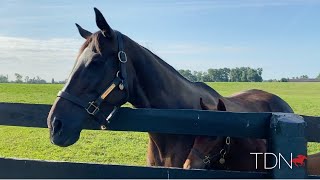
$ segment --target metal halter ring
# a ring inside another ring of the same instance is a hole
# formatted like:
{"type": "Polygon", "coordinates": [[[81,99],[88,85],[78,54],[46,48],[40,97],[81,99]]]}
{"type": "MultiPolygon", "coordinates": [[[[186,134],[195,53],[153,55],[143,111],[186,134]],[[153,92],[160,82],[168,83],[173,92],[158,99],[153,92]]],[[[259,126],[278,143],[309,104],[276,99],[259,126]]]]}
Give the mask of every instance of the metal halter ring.
{"type": "Polygon", "coordinates": [[[116,77],[120,77],[119,76],[120,71],[117,71],[116,76],[116,77]]]}
{"type": "Polygon", "coordinates": [[[232,138],[228,137],[226,139],[226,144],[229,145],[230,145],[231,139],[232,138]]]}
{"type": "Polygon", "coordinates": [[[221,149],[220,154],[223,156],[227,153],[225,149],[221,149]]]}
{"type": "Polygon", "coordinates": [[[123,51],[119,51],[118,54],[118,58],[121,63],[126,63],[127,61],[127,57],[125,52],[123,51]],[[124,56],[124,61],[121,57],[121,54],[125,55],[124,56]]]}

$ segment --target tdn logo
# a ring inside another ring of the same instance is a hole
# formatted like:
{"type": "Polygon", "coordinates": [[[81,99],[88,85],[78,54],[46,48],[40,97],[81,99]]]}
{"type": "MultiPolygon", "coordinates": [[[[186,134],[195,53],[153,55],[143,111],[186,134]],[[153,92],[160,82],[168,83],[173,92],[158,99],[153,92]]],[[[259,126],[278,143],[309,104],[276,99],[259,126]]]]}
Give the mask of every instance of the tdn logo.
{"type": "Polygon", "coordinates": [[[292,155],[292,153],[290,153],[290,160],[286,160],[282,154],[280,153],[277,155],[273,153],[249,153],[256,156],[256,169],[258,169],[258,155],[263,155],[264,167],[264,169],[273,169],[277,167],[277,165],[280,170],[281,166],[281,162],[284,162],[291,170],[293,167],[293,162],[296,167],[304,167],[305,165],[305,160],[307,160],[307,157],[303,155],[297,155],[297,157],[293,158],[292,155]],[[274,158],[275,162],[274,160],[275,164],[272,166],[268,167],[267,164],[267,159],[270,160],[270,158],[274,158]]]}

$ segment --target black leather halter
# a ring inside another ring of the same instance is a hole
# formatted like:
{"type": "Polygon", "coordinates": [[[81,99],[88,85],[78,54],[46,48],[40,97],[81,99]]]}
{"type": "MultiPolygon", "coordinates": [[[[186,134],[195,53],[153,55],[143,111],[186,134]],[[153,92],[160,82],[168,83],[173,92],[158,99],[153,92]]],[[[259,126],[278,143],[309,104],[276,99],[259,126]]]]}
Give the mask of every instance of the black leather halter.
{"type": "Polygon", "coordinates": [[[124,46],[123,42],[122,35],[120,32],[116,31],[115,32],[117,38],[118,46],[118,54],[117,58],[119,61],[119,69],[116,75],[116,76],[110,84],[99,97],[95,100],[88,102],[81,99],[65,91],[59,91],[57,97],[60,97],[67,100],[80,107],[84,108],[84,109],[89,115],[93,116],[96,121],[101,125],[101,130],[105,130],[110,119],[121,105],[128,101],[127,100],[129,95],[128,85],[126,79],[127,81],[127,76],[126,67],[125,65],[127,61],[127,57],[125,52],[124,50],[124,46]],[[124,103],[118,103],[120,104],[114,106],[114,108],[109,114],[106,118],[102,111],[100,111],[100,108],[101,104],[104,100],[115,88],[126,91],[126,98],[124,99],[124,103]]]}
{"type": "Polygon", "coordinates": [[[224,166],[225,164],[225,156],[229,153],[230,149],[231,139],[228,135],[228,137],[224,138],[225,143],[224,143],[223,147],[218,153],[205,155],[198,150],[194,148],[191,149],[191,153],[192,153],[202,160],[202,161],[204,164],[206,169],[209,169],[215,166],[224,166]],[[218,162],[220,163],[217,163],[218,162]]]}

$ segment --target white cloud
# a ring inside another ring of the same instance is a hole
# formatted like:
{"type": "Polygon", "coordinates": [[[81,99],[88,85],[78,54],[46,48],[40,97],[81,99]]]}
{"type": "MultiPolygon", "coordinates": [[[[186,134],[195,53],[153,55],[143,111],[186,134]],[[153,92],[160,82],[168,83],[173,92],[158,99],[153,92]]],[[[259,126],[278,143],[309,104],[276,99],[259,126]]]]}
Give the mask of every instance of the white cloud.
{"type": "MultiPolygon", "coordinates": [[[[14,78],[14,73],[19,73],[25,76],[34,77],[38,75],[47,80],[51,80],[51,78],[55,78],[57,80],[61,80],[66,79],[72,68],[79,49],[84,41],[83,39],[69,39],[65,38],[51,39],[36,39],[12,37],[0,36],[0,74],[8,74],[12,81],[14,78]]],[[[151,50],[156,54],[165,59],[169,64],[172,63],[179,66],[179,59],[181,60],[190,55],[195,56],[201,55],[210,56],[210,54],[221,53],[239,53],[253,50],[247,47],[238,47],[235,45],[211,45],[202,43],[167,43],[170,45],[156,43],[152,43],[145,41],[138,41],[144,46],[151,50]],[[173,58],[177,60],[176,63],[171,61],[173,58]]],[[[181,67],[183,67],[183,63],[181,63],[181,67]]]]}
{"type": "Polygon", "coordinates": [[[62,80],[66,78],[72,67],[78,52],[79,48],[84,41],[81,39],[56,39],[38,40],[26,38],[21,38],[0,36],[0,65],[0,74],[8,74],[13,80],[13,74],[17,72],[23,75],[33,77],[38,75],[43,78],[47,80],[54,78],[58,80],[62,80]]]}
{"type": "MultiPolygon", "coordinates": [[[[63,80],[67,78],[72,68],[79,49],[84,41],[83,39],[70,39],[66,38],[48,39],[35,39],[0,36],[0,74],[6,75],[8,74],[11,80],[14,80],[14,73],[19,73],[25,76],[34,77],[39,76],[49,81],[53,78],[56,80],[63,80]]],[[[209,68],[232,67],[242,66],[259,67],[265,68],[265,78],[274,77],[277,71],[282,72],[281,69],[285,64],[288,68],[282,77],[290,71],[297,72],[289,69],[294,69],[294,67],[304,67],[300,64],[291,64],[291,66],[286,65],[287,60],[280,61],[274,60],[277,64],[276,68],[271,61],[272,57],[264,56],[259,55],[260,54],[269,54],[265,52],[259,52],[259,49],[248,47],[244,45],[234,44],[221,45],[217,44],[172,42],[164,43],[153,43],[146,41],[139,41],[139,43],[149,49],[164,59],[169,64],[178,69],[205,70],[209,68]],[[258,55],[248,56],[257,53],[258,51],[258,55]],[[280,65],[281,61],[283,65],[280,65]]],[[[314,61],[311,67],[316,67],[316,63],[314,61]]]]}

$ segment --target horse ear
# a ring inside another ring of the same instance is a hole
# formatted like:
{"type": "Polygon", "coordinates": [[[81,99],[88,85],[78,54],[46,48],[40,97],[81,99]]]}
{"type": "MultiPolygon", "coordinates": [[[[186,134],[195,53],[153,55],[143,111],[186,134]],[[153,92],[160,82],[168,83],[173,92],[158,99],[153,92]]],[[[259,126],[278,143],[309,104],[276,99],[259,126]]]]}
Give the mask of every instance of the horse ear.
{"type": "Polygon", "coordinates": [[[76,23],[74,24],[76,25],[81,36],[85,39],[86,39],[92,35],[92,33],[84,29],[79,25],[76,23]]]}
{"type": "Polygon", "coordinates": [[[204,103],[202,98],[200,96],[200,105],[202,110],[215,110],[216,108],[210,105],[208,105],[204,103]]]}
{"type": "Polygon", "coordinates": [[[226,111],[226,108],[224,103],[219,97],[217,108],[217,110],[222,111],[226,111]]]}
{"type": "Polygon", "coordinates": [[[109,26],[107,22],[100,11],[96,8],[94,8],[96,19],[96,23],[98,27],[102,32],[105,37],[111,37],[113,32],[113,31],[110,26],[109,26]]]}

